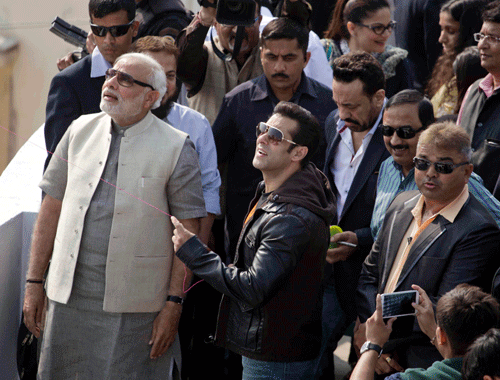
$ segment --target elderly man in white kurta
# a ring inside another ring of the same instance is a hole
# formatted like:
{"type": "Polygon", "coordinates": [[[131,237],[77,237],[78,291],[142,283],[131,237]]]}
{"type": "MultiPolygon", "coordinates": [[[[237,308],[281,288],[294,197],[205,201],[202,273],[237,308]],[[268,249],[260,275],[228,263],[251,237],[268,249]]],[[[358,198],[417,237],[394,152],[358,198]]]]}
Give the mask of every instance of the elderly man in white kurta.
{"type": "Polygon", "coordinates": [[[134,53],[123,55],[107,73],[102,92],[101,113],[85,115],[74,121],[60,142],[40,185],[45,194],[35,228],[28,271],[24,309],[26,326],[38,337],[41,332],[44,297],[44,274],[50,262],[45,288],[48,301],[38,373],[41,379],[168,379],[176,376],[181,364],[177,330],[186,285],[190,280],[190,276],[180,261],[173,255],[172,228],[168,215],[174,215],[187,221],[193,231],[198,231],[200,218],[206,215],[203,198],[198,157],[188,136],[152,115],[150,110],[158,105],[166,90],[166,79],[161,66],[147,56],[134,53]]]}

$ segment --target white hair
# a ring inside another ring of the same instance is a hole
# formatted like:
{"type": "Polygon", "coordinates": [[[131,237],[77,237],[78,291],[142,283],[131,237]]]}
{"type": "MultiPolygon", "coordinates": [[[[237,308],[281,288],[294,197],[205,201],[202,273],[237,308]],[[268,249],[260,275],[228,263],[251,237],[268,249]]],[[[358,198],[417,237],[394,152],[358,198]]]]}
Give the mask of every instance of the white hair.
{"type": "Polygon", "coordinates": [[[146,69],[149,69],[150,71],[147,76],[146,83],[150,84],[155,90],[159,92],[159,96],[156,102],[153,104],[152,109],[156,109],[161,105],[161,101],[163,98],[167,90],[166,83],[166,77],[162,67],[156,60],[149,56],[145,54],[141,53],[127,53],[120,56],[115,62],[115,64],[122,60],[131,59],[135,61],[139,61],[142,66],[146,69]]]}

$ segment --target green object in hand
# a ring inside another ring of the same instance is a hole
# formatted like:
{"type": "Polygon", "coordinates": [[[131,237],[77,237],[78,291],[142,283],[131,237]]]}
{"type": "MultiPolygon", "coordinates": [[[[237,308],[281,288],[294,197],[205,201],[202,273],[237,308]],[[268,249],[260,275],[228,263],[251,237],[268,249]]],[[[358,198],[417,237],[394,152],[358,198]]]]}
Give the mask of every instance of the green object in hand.
{"type": "MultiPolygon", "coordinates": [[[[336,225],[332,225],[331,227],[330,225],[330,237],[333,237],[335,234],[344,232],[340,229],[342,228],[336,225]]],[[[331,243],[330,241],[329,248],[330,249],[336,248],[338,247],[337,243],[331,243]]]]}

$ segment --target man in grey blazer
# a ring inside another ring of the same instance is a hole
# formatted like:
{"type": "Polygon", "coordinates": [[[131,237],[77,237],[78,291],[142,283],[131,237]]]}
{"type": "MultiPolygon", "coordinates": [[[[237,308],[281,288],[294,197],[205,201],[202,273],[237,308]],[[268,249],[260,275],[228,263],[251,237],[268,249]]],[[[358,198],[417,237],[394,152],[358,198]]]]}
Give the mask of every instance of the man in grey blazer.
{"type": "MultiPolygon", "coordinates": [[[[355,344],[358,349],[366,341],[364,323],[375,310],[376,293],[391,293],[397,291],[412,290],[411,285],[416,284],[424,289],[434,304],[445,293],[461,283],[470,283],[489,291],[494,271],[500,266],[500,230],[486,208],[469,193],[467,183],[472,172],[470,139],[464,130],[451,123],[436,123],[420,134],[415,161],[415,178],[419,191],[404,192],[397,196],[388,209],[379,235],[370,253],[364,262],[358,285],[357,302],[359,321],[355,330],[355,344]]],[[[436,349],[422,333],[414,317],[400,317],[394,324],[391,339],[386,345],[376,367],[378,375],[415,367],[426,368],[440,358],[436,349]]]]}

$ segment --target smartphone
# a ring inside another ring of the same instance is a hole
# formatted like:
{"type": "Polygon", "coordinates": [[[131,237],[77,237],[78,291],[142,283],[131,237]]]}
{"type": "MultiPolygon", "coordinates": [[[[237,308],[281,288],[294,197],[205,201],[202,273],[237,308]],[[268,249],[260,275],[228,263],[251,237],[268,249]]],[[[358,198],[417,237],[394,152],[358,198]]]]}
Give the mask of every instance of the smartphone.
{"type": "Polygon", "coordinates": [[[381,295],[382,305],[382,310],[383,318],[388,318],[404,316],[411,315],[415,315],[416,311],[412,304],[414,302],[418,304],[419,299],[419,295],[418,291],[414,290],[405,291],[390,293],[385,293],[381,295]]]}

